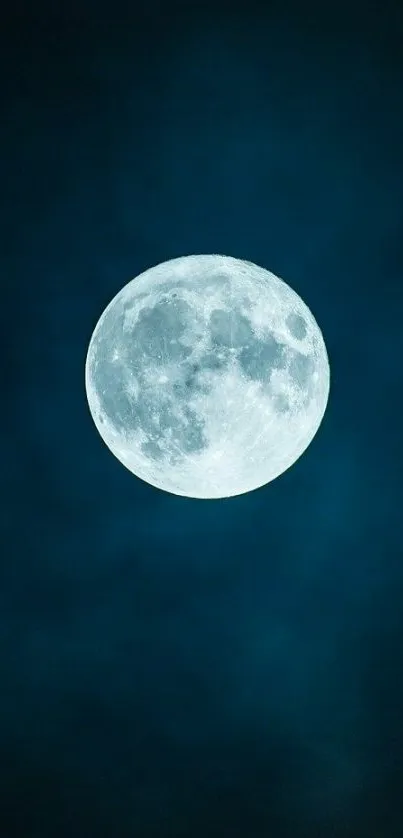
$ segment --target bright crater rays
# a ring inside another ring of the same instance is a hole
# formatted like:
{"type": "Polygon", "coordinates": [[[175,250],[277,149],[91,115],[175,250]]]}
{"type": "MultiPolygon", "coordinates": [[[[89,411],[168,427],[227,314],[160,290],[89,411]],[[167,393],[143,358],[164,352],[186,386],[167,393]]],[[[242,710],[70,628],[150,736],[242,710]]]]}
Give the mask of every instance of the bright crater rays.
{"type": "Polygon", "coordinates": [[[92,417],[102,438],[111,451],[135,475],[154,486],[175,494],[198,498],[218,498],[238,495],[265,485],[290,467],[307,448],[321,423],[329,395],[329,365],[324,341],[315,319],[300,297],[277,276],[249,262],[217,255],[199,255],[170,260],[147,271],[127,284],[115,297],[102,314],[92,335],[86,361],[86,391],[92,417]]]}

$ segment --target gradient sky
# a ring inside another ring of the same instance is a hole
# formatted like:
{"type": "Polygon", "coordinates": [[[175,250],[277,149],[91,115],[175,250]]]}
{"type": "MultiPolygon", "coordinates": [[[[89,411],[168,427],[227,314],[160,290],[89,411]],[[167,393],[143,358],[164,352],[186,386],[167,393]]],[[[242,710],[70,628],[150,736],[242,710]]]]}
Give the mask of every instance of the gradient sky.
{"type": "Polygon", "coordinates": [[[403,16],[396,3],[186,2],[113,2],[23,3],[5,18],[1,40],[0,270],[3,361],[0,600],[0,838],[398,838],[402,837],[403,761],[402,317],[403,295],[403,16]],[[91,333],[103,308],[124,284],[147,267],[176,256],[213,251],[255,261],[284,278],[308,303],[325,335],[332,372],[331,395],[323,424],[306,454],[284,476],[252,494],[210,503],[167,495],[137,480],[107,451],[91,420],[84,392],[84,360],[91,333]]]}

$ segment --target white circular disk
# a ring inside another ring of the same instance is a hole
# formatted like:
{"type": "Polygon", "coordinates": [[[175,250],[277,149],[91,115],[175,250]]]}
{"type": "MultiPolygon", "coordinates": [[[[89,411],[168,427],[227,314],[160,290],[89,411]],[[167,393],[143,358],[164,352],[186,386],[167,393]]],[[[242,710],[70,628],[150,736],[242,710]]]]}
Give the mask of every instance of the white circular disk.
{"type": "Polygon", "coordinates": [[[112,300],[99,319],[90,341],[86,362],[86,391],[91,414],[101,437],[116,457],[135,475],[154,486],[174,494],[196,498],[218,498],[239,495],[265,485],[290,467],[307,448],[319,427],[327,405],[330,377],[328,358],[322,334],[310,310],[289,286],[270,272],[249,262],[220,255],[192,255],[168,261],[148,270],[127,284],[112,300]]]}

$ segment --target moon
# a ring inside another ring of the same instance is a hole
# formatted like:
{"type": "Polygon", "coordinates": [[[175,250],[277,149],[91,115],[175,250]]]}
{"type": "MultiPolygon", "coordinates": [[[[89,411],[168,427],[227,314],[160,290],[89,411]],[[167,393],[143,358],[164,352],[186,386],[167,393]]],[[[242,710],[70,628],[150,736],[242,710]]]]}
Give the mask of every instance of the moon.
{"type": "Polygon", "coordinates": [[[320,426],[328,400],[330,381],[329,363],[323,336],[312,314],[298,294],[274,274],[250,262],[222,255],[192,255],[170,260],[146,270],[120,290],[101,315],[90,340],[85,367],[86,390],[90,411],[100,436],[117,459],[137,477],[157,488],[177,495],[203,499],[213,499],[236,496],[260,488],[286,471],[306,450],[320,426]]]}

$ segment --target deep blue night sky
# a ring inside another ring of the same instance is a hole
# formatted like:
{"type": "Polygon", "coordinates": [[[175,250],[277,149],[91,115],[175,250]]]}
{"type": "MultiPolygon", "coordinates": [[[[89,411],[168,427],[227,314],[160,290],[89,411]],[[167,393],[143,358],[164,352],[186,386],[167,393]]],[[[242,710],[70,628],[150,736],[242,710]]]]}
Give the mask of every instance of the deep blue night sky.
{"type": "Polygon", "coordinates": [[[403,16],[396,3],[182,2],[156,0],[140,3],[41,0],[32,5],[20,1],[3,21],[1,40],[1,323],[3,343],[0,604],[0,838],[373,838],[400,838],[403,834],[403,584],[402,491],[403,119],[403,16]],[[106,450],[91,420],[84,391],[84,361],[90,335],[103,308],[126,282],[146,268],[178,255],[219,252],[257,262],[285,279],[309,305],[323,330],[331,362],[332,388],[324,423],[304,456],[284,476],[254,493],[222,501],[196,501],[165,494],[136,479],[106,450]]]}

